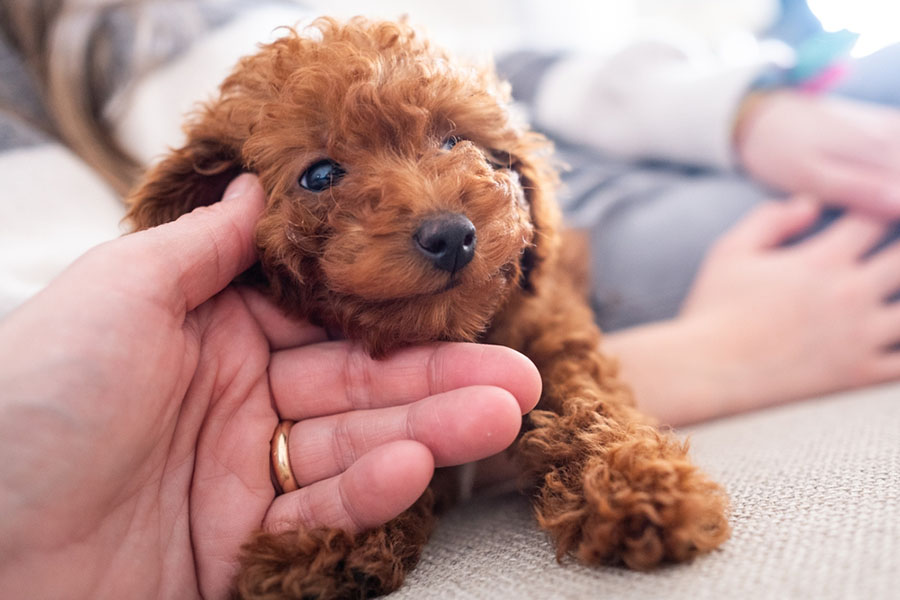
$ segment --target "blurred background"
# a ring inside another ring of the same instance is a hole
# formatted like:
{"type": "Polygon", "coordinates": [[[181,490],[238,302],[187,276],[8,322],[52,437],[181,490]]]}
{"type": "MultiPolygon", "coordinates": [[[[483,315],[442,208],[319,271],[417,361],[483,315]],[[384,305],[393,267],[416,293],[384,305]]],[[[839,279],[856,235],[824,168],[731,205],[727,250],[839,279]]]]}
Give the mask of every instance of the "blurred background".
{"type": "MultiPolygon", "coordinates": [[[[571,49],[604,51],[648,35],[689,33],[713,44],[738,46],[747,44],[754,34],[766,32],[782,14],[805,12],[806,0],[609,0],[597,2],[573,0],[498,0],[490,3],[477,0],[458,0],[454,2],[399,0],[342,0],[303,3],[324,14],[347,16],[358,14],[392,18],[408,13],[413,22],[424,26],[439,40],[459,51],[496,52],[527,45],[543,49],[571,49]]],[[[864,56],[900,40],[900,3],[895,0],[808,0],[809,9],[828,32],[846,29],[862,34],[854,52],[854,56],[864,56]]]]}
{"type": "MultiPolygon", "coordinates": [[[[718,127],[721,147],[738,99],[703,93],[693,83],[715,72],[739,74],[720,89],[741,91],[754,78],[753,70],[783,51],[784,60],[790,62],[791,50],[825,32],[847,30],[860,34],[851,52],[855,56],[869,55],[900,40],[900,2],[896,0],[609,0],[594,1],[562,0],[378,0],[0,0],[0,58],[0,109],[7,111],[6,128],[29,131],[27,151],[8,152],[0,167],[23,200],[0,205],[0,313],[3,305],[3,273],[16,273],[8,307],[32,293],[73,258],[98,241],[118,235],[122,208],[117,197],[129,189],[144,167],[181,143],[183,119],[202,101],[211,97],[237,60],[277,34],[277,25],[309,22],[316,16],[396,18],[405,15],[439,44],[467,57],[500,59],[521,50],[556,57],[567,52],[585,62],[613,55],[644,40],[663,41],[644,78],[625,60],[597,70],[596,77],[610,83],[605,98],[624,98],[634,114],[618,114],[601,107],[603,119],[592,113],[576,120],[575,130],[601,121],[621,130],[617,141],[652,129],[651,143],[670,138],[681,147],[706,131],[710,140],[718,127]],[[51,177],[36,156],[39,151],[61,153],[72,149],[81,162],[68,155],[67,166],[98,185],[91,197],[109,198],[102,215],[87,216],[85,207],[99,204],[59,202],[50,209],[31,200],[34,180],[64,195],[74,187],[65,177],[51,177]],[[69,9],[63,27],[50,16],[62,6],[69,9]],[[45,257],[25,265],[19,257],[29,246],[28,255],[45,257]],[[33,141],[58,139],[66,143],[37,145],[33,141]],[[642,108],[635,98],[661,101],[642,108]],[[693,106],[693,116],[674,110],[693,106]],[[668,138],[658,132],[664,126],[672,130],[668,138]],[[702,102],[718,100],[714,111],[702,102]]],[[[696,152],[640,153],[640,142],[611,148],[614,154],[698,164],[696,152]]],[[[530,119],[561,139],[579,131],[553,130],[553,122],[530,119]]],[[[578,76],[565,84],[545,87],[573,97],[578,76]]],[[[727,147],[718,157],[703,164],[727,168],[727,147]]],[[[885,79],[883,68],[867,80],[885,79]]],[[[571,117],[574,111],[546,111],[555,114],[571,117]]],[[[18,142],[10,135],[10,150],[18,142]]]]}

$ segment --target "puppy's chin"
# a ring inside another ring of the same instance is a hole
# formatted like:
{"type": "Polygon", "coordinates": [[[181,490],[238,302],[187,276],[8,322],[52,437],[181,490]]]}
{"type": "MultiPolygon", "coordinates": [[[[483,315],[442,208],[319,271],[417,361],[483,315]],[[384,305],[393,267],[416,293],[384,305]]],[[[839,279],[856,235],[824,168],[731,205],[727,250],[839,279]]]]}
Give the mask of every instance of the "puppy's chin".
{"type": "MultiPolygon", "coordinates": [[[[497,270],[477,273],[467,271],[453,274],[440,272],[430,273],[421,273],[421,268],[418,277],[375,277],[379,270],[370,271],[357,286],[349,285],[347,278],[337,281],[329,278],[327,283],[329,294],[353,297],[369,304],[396,303],[412,305],[459,290],[462,294],[475,293],[488,287],[495,278],[500,276],[497,270]]],[[[503,286],[502,280],[493,283],[503,286]]],[[[391,269],[381,269],[382,272],[391,269]]]]}
{"type": "Polygon", "coordinates": [[[370,354],[379,358],[400,347],[439,341],[473,342],[478,340],[490,325],[493,315],[497,313],[517,286],[518,269],[510,265],[492,278],[473,282],[464,278],[448,279],[443,288],[387,301],[373,301],[346,294],[331,295],[331,301],[322,307],[321,319],[332,331],[339,330],[344,337],[362,342],[370,354]]]}

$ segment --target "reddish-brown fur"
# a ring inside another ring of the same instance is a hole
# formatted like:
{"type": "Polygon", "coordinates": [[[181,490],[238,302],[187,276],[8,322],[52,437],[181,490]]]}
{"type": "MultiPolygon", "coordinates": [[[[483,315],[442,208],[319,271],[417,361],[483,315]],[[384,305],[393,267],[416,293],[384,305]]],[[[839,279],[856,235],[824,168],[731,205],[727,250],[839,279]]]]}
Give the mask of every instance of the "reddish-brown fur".
{"type": "MultiPolygon", "coordinates": [[[[131,197],[130,219],[136,228],[150,227],[217,200],[228,181],[244,169],[257,173],[269,200],[255,233],[266,290],[287,311],[360,340],[375,357],[402,346],[436,340],[480,341],[510,346],[528,355],[538,367],[545,383],[539,408],[527,416],[516,451],[534,493],[537,522],[553,536],[559,557],[571,554],[587,564],[620,562],[642,570],[668,560],[685,560],[719,545],[729,536],[725,493],[689,462],[685,445],[660,432],[635,407],[627,387],[617,377],[615,362],[600,353],[600,335],[580,288],[576,263],[585,259],[562,249],[548,143],[510,118],[508,90],[489,69],[467,68],[415,35],[407,24],[320,19],[306,34],[291,33],[242,61],[222,86],[220,98],[206,106],[187,127],[188,142],[156,166],[131,197]],[[476,256],[454,278],[430,264],[413,248],[413,236],[423,219],[441,212],[464,213],[477,228],[476,256]],[[338,185],[317,194],[302,189],[297,180],[309,165],[328,156],[348,171],[338,185]],[[450,135],[462,140],[450,151],[440,146],[450,135]]],[[[357,535],[323,529],[259,535],[246,544],[234,595],[244,598],[366,597],[395,590],[417,559],[434,523],[434,495],[429,491],[413,508],[383,527],[357,535]]]]}

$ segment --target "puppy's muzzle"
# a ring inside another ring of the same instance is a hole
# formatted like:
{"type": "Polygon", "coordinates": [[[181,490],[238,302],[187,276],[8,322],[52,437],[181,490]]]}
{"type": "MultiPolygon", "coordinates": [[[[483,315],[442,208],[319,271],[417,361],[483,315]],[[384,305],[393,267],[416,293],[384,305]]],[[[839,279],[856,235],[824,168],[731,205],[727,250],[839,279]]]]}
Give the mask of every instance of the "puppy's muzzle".
{"type": "Polygon", "coordinates": [[[454,213],[442,213],[424,220],[413,237],[417,250],[437,268],[452,274],[464,268],[474,257],[476,242],[476,229],[470,220],[462,214],[454,213]]]}

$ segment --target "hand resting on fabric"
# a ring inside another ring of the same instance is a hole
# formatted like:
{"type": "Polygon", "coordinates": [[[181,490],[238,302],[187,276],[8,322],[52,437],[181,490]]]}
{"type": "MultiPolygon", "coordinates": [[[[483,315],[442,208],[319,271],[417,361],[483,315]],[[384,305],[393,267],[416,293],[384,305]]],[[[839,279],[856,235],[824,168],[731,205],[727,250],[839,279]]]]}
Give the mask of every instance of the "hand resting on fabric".
{"type": "Polygon", "coordinates": [[[638,404],[670,425],[682,425],[828,393],[900,378],[900,353],[895,350],[900,338],[900,305],[887,301],[900,287],[900,244],[894,243],[874,252],[870,252],[891,230],[886,222],[860,214],[847,214],[822,231],[789,245],[783,244],[809,228],[820,215],[819,205],[802,197],[785,203],[768,203],[754,210],[720,239],[708,255],[678,318],[615,333],[608,338],[609,349],[620,356],[625,377],[635,386],[638,404]]]}

